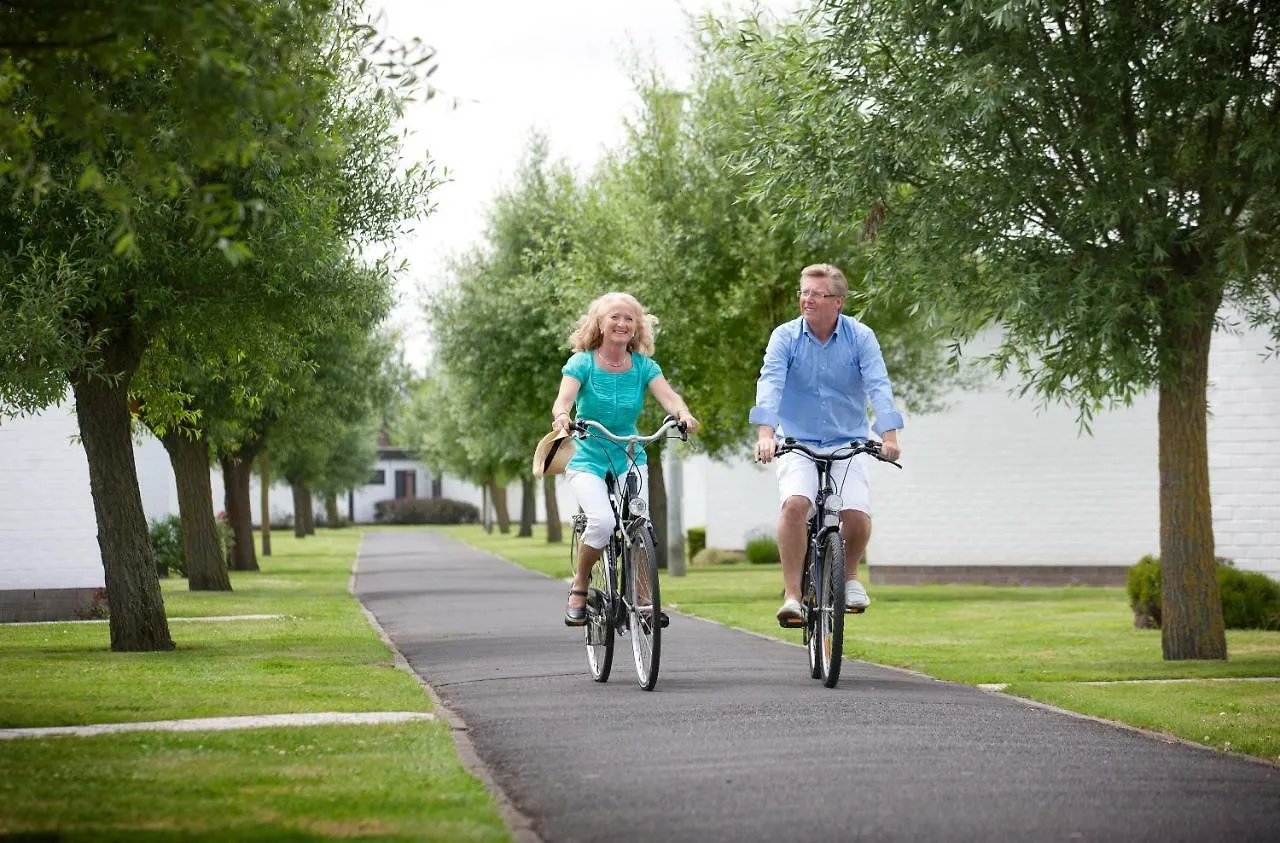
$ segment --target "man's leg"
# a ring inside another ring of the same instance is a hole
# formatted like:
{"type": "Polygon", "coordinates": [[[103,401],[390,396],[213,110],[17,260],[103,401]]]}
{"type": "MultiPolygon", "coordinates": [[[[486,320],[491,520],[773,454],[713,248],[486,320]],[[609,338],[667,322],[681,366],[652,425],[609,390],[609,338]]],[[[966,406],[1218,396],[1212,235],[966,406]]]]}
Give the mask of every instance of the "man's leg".
{"type": "Polygon", "coordinates": [[[859,563],[864,557],[871,534],[871,520],[867,513],[856,510],[843,510],[841,514],[841,531],[845,544],[846,566],[846,580],[857,580],[859,563]]]}
{"type": "Polygon", "coordinates": [[[806,522],[810,504],[808,498],[801,496],[791,496],[784,501],[780,513],[778,531],[778,545],[784,583],[784,599],[800,599],[801,575],[804,563],[806,534],[806,522]]]}

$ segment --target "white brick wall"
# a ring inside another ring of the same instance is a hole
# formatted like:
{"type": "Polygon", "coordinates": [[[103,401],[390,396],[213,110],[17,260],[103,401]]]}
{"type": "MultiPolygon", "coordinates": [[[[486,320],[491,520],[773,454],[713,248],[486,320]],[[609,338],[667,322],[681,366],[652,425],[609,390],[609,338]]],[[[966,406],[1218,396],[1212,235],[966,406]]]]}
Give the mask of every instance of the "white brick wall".
{"type": "MultiPolygon", "coordinates": [[[[875,564],[946,565],[1091,565],[1128,564],[1158,549],[1156,437],[1154,403],[1148,399],[1129,409],[1108,414],[1094,422],[1094,439],[1079,437],[1073,411],[1057,407],[1038,414],[1030,402],[1011,399],[999,388],[955,396],[946,414],[908,417],[900,440],[904,448],[903,471],[882,463],[871,465],[875,528],[868,554],[875,564]]],[[[740,547],[755,532],[773,533],[778,504],[773,469],[751,465],[745,455],[732,465],[705,462],[709,546],[740,547]]]]}
{"type": "Polygon", "coordinates": [[[38,416],[0,419],[0,590],[71,588],[102,588],[104,577],[96,537],[97,533],[89,487],[88,470],[82,447],[71,439],[79,434],[76,418],[68,407],[51,408],[38,416]]]}
{"type": "Polygon", "coordinates": [[[1217,555],[1234,559],[1238,567],[1262,571],[1280,580],[1280,420],[1280,361],[1263,358],[1270,341],[1262,332],[1218,333],[1211,351],[1209,402],[1209,454],[1216,548],[1217,555]]]}

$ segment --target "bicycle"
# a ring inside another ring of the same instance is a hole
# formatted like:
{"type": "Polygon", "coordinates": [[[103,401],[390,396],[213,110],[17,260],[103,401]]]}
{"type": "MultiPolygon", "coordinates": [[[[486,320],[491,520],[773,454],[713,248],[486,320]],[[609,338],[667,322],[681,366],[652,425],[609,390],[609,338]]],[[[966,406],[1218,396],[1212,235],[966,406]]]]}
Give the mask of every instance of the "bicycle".
{"type": "MultiPolygon", "coordinates": [[[[802,571],[801,590],[802,618],[798,621],[778,620],[782,628],[801,628],[809,659],[811,678],[822,680],[825,687],[834,688],[839,679],[844,635],[846,564],[844,542],[840,530],[841,501],[832,481],[831,470],[834,463],[865,453],[901,468],[900,464],[881,456],[879,441],[854,441],[830,451],[818,451],[787,437],[777,449],[776,455],[791,452],[802,453],[814,463],[818,473],[818,492],[814,507],[808,519],[806,534],[806,561],[802,571]]],[[[863,610],[848,610],[855,614],[863,610]]]]}
{"type": "MultiPolygon", "coordinates": [[[[668,437],[668,431],[676,427],[681,441],[687,441],[688,434],[684,424],[669,415],[656,432],[647,436],[618,436],[593,420],[578,420],[572,425],[578,438],[598,435],[626,448],[628,467],[622,485],[610,472],[605,479],[614,519],[614,528],[603,552],[592,569],[586,606],[585,638],[589,668],[594,681],[607,682],[611,670],[615,637],[627,634],[630,638],[638,681],[643,690],[652,690],[656,684],[659,670],[661,631],[666,617],[662,614],[657,569],[656,542],[645,499],[639,495],[641,477],[635,458],[635,447],[668,437]]],[[[580,511],[574,516],[570,554],[571,565],[576,567],[581,536],[586,527],[586,515],[580,511]]]]}

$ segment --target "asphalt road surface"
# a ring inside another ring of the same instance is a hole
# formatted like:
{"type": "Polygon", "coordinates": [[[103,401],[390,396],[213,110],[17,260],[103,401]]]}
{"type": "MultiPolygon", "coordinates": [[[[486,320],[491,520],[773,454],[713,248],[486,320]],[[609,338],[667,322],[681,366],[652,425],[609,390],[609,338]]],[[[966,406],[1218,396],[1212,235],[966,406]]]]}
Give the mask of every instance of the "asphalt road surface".
{"type": "Polygon", "coordinates": [[[660,677],[653,693],[638,688],[627,639],[618,639],[611,679],[605,684],[590,680],[580,631],[562,625],[566,585],[429,531],[365,534],[354,591],[417,673],[468,728],[466,735],[490,778],[527,822],[520,835],[552,843],[576,841],[1022,841],[1233,841],[1280,841],[1280,768],[1033,706],[970,687],[847,659],[835,690],[810,678],[803,648],[677,614],[663,634],[660,677]]]}

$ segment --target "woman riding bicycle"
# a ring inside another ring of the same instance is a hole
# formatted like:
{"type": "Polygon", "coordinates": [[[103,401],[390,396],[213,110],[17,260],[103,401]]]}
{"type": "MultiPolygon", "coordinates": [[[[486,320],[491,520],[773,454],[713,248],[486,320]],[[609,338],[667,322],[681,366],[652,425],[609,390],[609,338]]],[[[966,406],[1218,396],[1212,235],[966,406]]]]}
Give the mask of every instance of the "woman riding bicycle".
{"type": "MultiPolygon", "coordinates": [[[[570,434],[572,427],[570,408],[576,408],[576,418],[595,420],[617,435],[635,435],[646,388],[666,411],[684,423],[691,433],[700,425],[652,358],[654,347],[653,324],[657,321],[629,294],[613,291],[594,300],[569,338],[574,354],[564,363],[560,388],[552,408],[552,427],[570,434]]],[[[586,623],[585,609],[590,572],[607,543],[614,526],[614,515],[608,499],[605,476],[623,477],[629,467],[624,451],[606,440],[590,436],[580,440],[564,473],[587,520],[565,613],[565,624],[578,627],[586,623]]],[[[640,493],[647,502],[648,480],[643,449],[635,455],[642,480],[640,493]]]]}
{"type": "MultiPolygon", "coordinates": [[[[875,334],[869,327],[840,312],[849,288],[842,272],[831,264],[814,264],[802,270],[798,294],[802,316],[777,327],[770,336],[757,386],[756,404],[750,412],[749,421],[757,427],[756,460],[767,463],[774,459],[779,433],[813,447],[827,449],[868,437],[867,403],[875,410],[875,432],[882,437],[881,455],[895,461],[901,453],[896,434],[904,422],[894,403],[891,385],[875,334]]],[[[780,455],[777,468],[781,505],[777,537],[784,582],[784,601],[776,616],[781,621],[799,620],[804,612],[800,602],[801,574],[805,556],[806,520],[817,494],[817,473],[812,462],[799,452],[780,455]]],[[[871,533],[870,487],[866,462],[862,456],[838,463],[833,478],[843,504],[840,515],[847,560],[846,607],[854,612],[864,610],[871,601],[857,577],[858,562],[865,552],[871,533]]]]}

